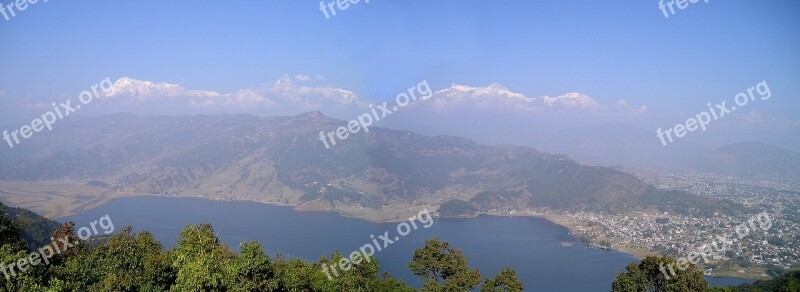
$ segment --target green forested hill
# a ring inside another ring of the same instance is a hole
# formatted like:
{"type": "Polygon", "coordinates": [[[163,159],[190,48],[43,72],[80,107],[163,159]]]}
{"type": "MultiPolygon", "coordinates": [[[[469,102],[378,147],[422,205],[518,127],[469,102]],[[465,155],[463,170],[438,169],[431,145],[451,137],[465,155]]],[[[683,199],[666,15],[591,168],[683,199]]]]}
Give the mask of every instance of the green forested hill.
{"type": "Polygon", "coordinates": [[[0,212],[4,212],[10,220],[17,222],[22,229],[21,236],[30,249],[37,248],[49,244],[51,233],[59,227],[59,223],[43,217],[30,210],[5,206],[4,204],[0,203],[0,212]]]}

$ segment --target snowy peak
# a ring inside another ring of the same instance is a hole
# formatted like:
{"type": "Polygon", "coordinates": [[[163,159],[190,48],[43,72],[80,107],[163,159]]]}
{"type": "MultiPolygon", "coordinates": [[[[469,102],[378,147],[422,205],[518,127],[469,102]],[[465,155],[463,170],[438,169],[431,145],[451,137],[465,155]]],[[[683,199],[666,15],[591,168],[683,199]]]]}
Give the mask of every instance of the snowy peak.
{"type": "Polygon", "coordinates": [[[529,99],[523,95],[519,93],[515,93],[510,91],[506,87],[502,85],[497,83],[493,83],[486,87],[474,87],[465,85],[461,85],[453,83],[449,88],[437,92],[434,94],[457,95],[461,94],[470,95],[474,97],[481,96],[502,96],[526,99],[529,99]]]}
{"type": "Polygon", "coordinates": [[[280,79],[276,81],[274,86],[277,87],[282,87],[291,86],[293,85],[292,80],[292,79],[288,74],[284,74],[280,79]]]}
{"type": "Polygon", "coordinates": [[[257,110],[258,109],[270,110],[282,107],[297,111],[305,112],[339,106],[366,106],[358,98],[354,92],[332,87],[300,85],[295,84],[295,79],[285,73],[278,80],[253,87],[241,89],[232,92],[224,93],[213,91],[190,89],[174,83],[145,81],[129,77],[123,77],[116,80],[103,98],[105,102],[121,102],[129,104],[139,104],[165,102],[187,105],[193,110],[200,109],[216,108],[257,110]]]}
{"type": "Polygon", "coordinates": [[[115,82],[106,97],[127,96],[139,99],[144,99],[152,97],[177,97],[181,96],[190,97],[205,96],[203,97],[219,96],[219,94],[211,91],[189,90],[176,84],[162,82],[156,83],[136,79],[128,77],[122,77],[115,82]]]}
{"type": "Polygon", "coordinates": [[[510,91],[506,87],[500,84],[496,83],[491,83],[487,88],[492,90],[499,91],[510,91]]]}
{"type": "Polygon", "coordinates": [[[453,83],[450,88],[445,89],[438,92],[446,92],[450,91],[461,92],[473,92],[477,91],[488,92],[504,92],[511,93],[508,88],[502,85],[497,83],[493,83],[486,87],[475,87],[453,83]]]}
{"type": "Polygon", "coordinates": [[[575,92],[570,92],[563,95],[555,97],[551,97],[547,96],[541,98],[547,106],[560,106],[574,108],[582,108],[591,109],[600,107],[600,104],[588,96],[584,94],[575,92]]]}
{"type": "Polygon", "coordinates": [[[444,92],[449,90],[452,91],[467,92],[472,90],[476,88],[474,87],[467,86],[465,85],[461,85],[454,83],[453,83],[450,88],[440,91],[438,92],[444,92]]]}
{"type": "Polygon", "coordinates": [[[647,106],[634,106],[621,99],[615,105],[609,106],[600,103],[584,93],[576,92],[569,92],[555,97],[545,96],[539,98],[527,96],[521,93],[515,92],[498,83],[492,83],[484,87],[477,87],[453,83],[450,87],[436,92],[430,105],[440,110],[475,107],[479,108],[494,107],[508,108],[514,110],[527,110],[538,111],[551,109],[556,110],[569,110],[602,112],[611,110],[625,114],[644,114],[647,110],[647,106]]]}

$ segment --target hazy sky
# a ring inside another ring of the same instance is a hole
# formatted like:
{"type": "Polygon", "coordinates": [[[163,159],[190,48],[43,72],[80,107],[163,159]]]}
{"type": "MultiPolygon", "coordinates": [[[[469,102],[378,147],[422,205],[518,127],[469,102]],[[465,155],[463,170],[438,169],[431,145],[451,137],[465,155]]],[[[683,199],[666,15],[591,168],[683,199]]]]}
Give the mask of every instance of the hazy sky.
{"type": "Polygon", "coordinates": [[[30,105],[64,100],[109,76],[113,80],[126,76],[142,80],[174,83],[190,89],[229,92],[275,82],[284,74],[312,76],[315,85],[347,89],[366,101],[384,100],[425,78],[436,91],[454,83],[485,87],[494,81],[528,97],[555,96],[574,91],[586,94],[603,104],[613,104],[621,98],[634,105],[646,105],[651,120],[663,119],[664,127],[680,122],[706,108],[705,103],[732,99],[735,94],[766,79],[774,96],[769,100],[748,105],[749,114],[768,122],[775,118],[798,128],[800,101],[800,16],[799,1],[701,1],[665,19],[656,0],[628,1],[413,1],[372,0],[355,4],[328,20],[319,9],[319,1],[84,1],[40,0],[8,21],[0,18],[0,123],[26,123],[43,111],[30,105]]]}

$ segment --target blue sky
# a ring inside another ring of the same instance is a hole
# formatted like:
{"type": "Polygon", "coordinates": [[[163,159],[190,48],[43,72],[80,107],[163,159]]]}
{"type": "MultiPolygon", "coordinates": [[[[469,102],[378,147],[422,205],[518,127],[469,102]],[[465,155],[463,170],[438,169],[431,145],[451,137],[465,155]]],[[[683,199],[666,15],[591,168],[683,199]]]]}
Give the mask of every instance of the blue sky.
{"type": "Polygon", "coordinates": [[[383,100],[411,84],[427,79],[436,90],[454,83],[482,86],[497,82],[529,96],[558,95],[572,91],[582,92],[607,105],[622,98],[633,104],[648,106],[650,115],[676,121],[704,109],[705,103],[726,99],[764,79],[768,81],[775,97],[751,107],[766,116],[797,120],[800,89],[800,33],[800,1],[701,1],[665,19],[656,0],[634,1],[400,1],[378,0],[356,4],[328,20],[319,9],[319,1],[74,1],[53,0],[36,3],[7,22],[0,18],[0,104],[3,108],[0,123],[27,122],[38,112],[21,108],[22,104],[56,101],[74,95],[107,76],[113,79],[125,76],[157,82],[173,82],[189,88],[227,92],[276,81],[283,73],[325,76],[321,84],[352,90],[365,100],[383,100]]]}

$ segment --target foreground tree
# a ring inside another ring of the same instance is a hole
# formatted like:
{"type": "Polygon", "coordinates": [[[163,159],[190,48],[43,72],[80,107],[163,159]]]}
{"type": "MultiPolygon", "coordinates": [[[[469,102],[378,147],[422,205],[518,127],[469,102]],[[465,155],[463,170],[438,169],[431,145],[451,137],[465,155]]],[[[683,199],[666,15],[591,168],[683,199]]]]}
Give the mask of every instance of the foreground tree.
{"type": "Polygon", "coordinates": [[[277,287],[274,280],[275,274],[273,270],[273,264],[270,258],[265,254],[261,245],[254,241],[240,244],[240,255],[234,259],[230,268],[232,276],[232,291],[269,291],[277,287]]]}
{"type": "Polygon", "coordinates": [[[172,251],[173,267],[177,269],[177,276],[176,283],[171,287],[170,291],[225,291],[230,282],[229,274],[230,270],[225,269],[236,256],[234,252],[219,242],[218,238],[214,235],[212,225],[204,224],[199,226],[188,226],[183,229],[176,248],[172,251]]]}
{"type": "Polygon", "coordinates": [[[409,267],[414,274],[420,277],[424,280],[424,286],[423,291],[467,291],[471,290],[481,283],[481,273],[476,269],[470,269],[467,264],[466,258],[460,250],[450,248],[449,243],[442,241],[438,238],[426,241],[424,248],[415,250],[412,260],[409,264],[409,267]]]}
{"type": "Polygon", "coordinates": [[[626,272],[622,272],[617,275],[612,285],[612,291],[619,292],[662,291],[704,291],[708,288],[708,284],[704,277],[702,272],[693,265],[689,264],[686,269],[678,269],[676,260],[670,257],[648,256],[637,265],[633,262],[626,267],[626,272]]]}
{"type": "Polygon", "coordinates": [[[337,251],[332,255],[330,259],[323,258],[315,265],[316,271],[325,270],[329,270],[338,263],[340,268],[342,262],[345,258],[349,259],[349,269],[345,270],[340,269],[335,273],[329,271],[321,281],[324,285],[315,287],[317,291],[412,291],[414,290],[400,281],[393,278],[387,273],[380,274],[380,266],[376,259],[371,256],[363,257],[363,254],[355,252],[346,257],[337,251]],[[329,274],[332,278],[327,278],[329,274]]]}
{"type": "Polygon", "coordinates": [[[522,284],[517,278],[515,270],[509,268],[505,268],[496,275],[494,279],[490,278],[486,279],[480,290],[482,292],[518,292],[523,290],[522,284]]]}

